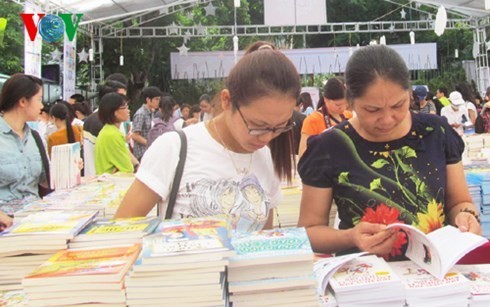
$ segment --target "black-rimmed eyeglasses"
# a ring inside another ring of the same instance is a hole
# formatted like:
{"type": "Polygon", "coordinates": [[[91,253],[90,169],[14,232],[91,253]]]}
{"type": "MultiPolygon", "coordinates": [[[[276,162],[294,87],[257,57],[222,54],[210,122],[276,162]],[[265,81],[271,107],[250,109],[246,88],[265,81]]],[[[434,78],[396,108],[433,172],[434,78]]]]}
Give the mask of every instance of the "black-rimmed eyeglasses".
{"type": "Polygon", "coordinates": [[[244,123],[249,135],[258,136],[264,135],[269,133],[278,134],[279,134],[292,130],[295,125],[295,123],[291,118],[291,122],[285,126],[280,127],[268,128],[250,128],[247,121],[246,120],[240,110],[241,109],[237,107],[238,112],[244,123]]]}

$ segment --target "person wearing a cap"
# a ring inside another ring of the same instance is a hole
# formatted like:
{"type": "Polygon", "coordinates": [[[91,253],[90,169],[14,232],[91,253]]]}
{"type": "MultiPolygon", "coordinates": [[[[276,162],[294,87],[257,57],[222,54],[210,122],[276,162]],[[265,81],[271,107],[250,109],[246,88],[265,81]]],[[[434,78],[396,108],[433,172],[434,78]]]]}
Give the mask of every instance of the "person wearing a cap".
{"type": "Polygon", "coordinates": [[[451,103],[449,106],[445,106],[441,111],[441,116],[446,117],[449,123],[456,131],[460,135],[464,135],[464,123],[469,120],[468,112],[465,106],[465,102],[460,92],[454,91],[449,94],[449,99],[451,103]]]}
{"type": "Polygon", "coordinates": [[[424,86],[419,86],[421,85],[415,87],[414,94],[415,97],[418,101],[419,109],[419,113],[434,114],[436,114],[436,108],[433,102],[426,99],[427,98],[427,94],[428,92],[426,87],[424,86]]]}

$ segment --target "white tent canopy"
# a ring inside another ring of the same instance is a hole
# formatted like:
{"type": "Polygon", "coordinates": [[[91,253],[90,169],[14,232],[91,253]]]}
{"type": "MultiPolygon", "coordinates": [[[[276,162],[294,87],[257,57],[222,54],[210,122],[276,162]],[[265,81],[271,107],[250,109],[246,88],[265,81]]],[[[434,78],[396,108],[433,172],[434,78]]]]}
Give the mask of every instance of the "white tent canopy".
{"type": "MultiPolygon", "coordinates": [[[[48,4],[48,9],[54,9],[61,8],[72,13],[84,13],[82,24],[112,20],[151,11],[160,10],[163,12],[170,7],[181,5],[194,5],[203,2],[202,0],[140,0],[136,1],[132,0],[36,0],[41,6],[48,4]]],[[[463,14],[467,16],[480,18],[490,16],[490,0],[417,0],[418,3],[437,6],[444,5],[447,10],[463,14]]]]}
{"type": "Polygon", "coordinates": [[[468,16],[477,17],[483,17],[490,16],[490,0],[417,0],[416,2],[424,4],[430,4],[438,6],[443,5],[447,10],[461,13],[468,16]]]}

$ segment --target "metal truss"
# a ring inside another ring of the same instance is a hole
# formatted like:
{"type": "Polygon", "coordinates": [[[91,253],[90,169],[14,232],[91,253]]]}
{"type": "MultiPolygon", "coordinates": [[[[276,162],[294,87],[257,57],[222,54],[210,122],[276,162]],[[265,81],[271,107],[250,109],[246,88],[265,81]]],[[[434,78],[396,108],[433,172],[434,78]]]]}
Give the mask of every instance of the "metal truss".
{"type": "MultiPolygon", "coordinates": [[[[271,36],[294,35],[336,34],[343,33],[381,33],[419,31],[430,31],[434,29],[434,20],[419,20],[417,21],[378,21],[360,22],[328,23],[323,25],[293,26],[240,25],[236,27],[236,34],[240,36],[271,36]]],[[[137,27],[127,28],[101,27],[95,35],[104,38],[141,38],[158,37],[162,38],[181,37],[210,37],[235,36],[235,25],[219,26],[206,26],[202,25],[190,26],[168,25],[170,26],[152,27],[137,27]]],[[[463,19],[448,19],[446,29],[459,29],[464,28],[475,29],[479,19],[471,18],[463,19]]]]}

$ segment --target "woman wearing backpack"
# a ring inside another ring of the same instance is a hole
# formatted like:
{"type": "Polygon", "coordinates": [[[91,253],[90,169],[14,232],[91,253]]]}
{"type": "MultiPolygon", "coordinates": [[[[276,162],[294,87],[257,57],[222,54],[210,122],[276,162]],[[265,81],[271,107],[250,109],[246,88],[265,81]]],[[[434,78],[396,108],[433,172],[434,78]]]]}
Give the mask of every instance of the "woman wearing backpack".
{"type": "Polygon", "coordinates": [[[132,154],[126,144],[125,138],[120,129],[121,124],[129,119],[129,115],[128,100],[126,96],[116,93],[109,93],[103,96],[99,105],[98,116],[100,120],[104,125],[96,140],[95,147],[95,169],[97,175],[105,173],[112,173],[116,172],[133,173],[135,168],[139,164],[137,160],[132,154]]]}
{"type": "Polygon", "coordinates": [[[147,141],[149,146],[161,135],[166,132],[177,130],[182,130],[184,124],[184,120],[180,117],[174,113],[174,108],[176,104],[176,100],[170,95],[162,95],[159,105],[159,111],[156,117],[153,121],[153,125],[148,134],[147,141]]]}

